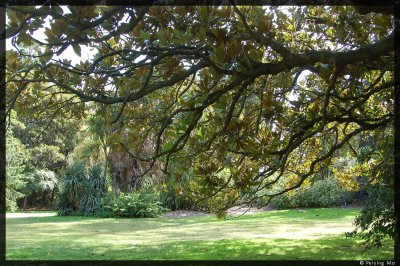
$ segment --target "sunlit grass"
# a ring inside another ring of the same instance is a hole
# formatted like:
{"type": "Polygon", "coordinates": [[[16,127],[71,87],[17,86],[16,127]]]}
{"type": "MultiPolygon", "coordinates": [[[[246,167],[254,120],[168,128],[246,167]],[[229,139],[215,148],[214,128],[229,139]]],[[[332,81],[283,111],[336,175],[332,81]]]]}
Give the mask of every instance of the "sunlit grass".
{"type": "Polygon", "coordinates": [[[213,216],[168,219],[164,218],[144,219],[106,219],[86,217],[51,217],[7,218],[6,239],[7,243],[6,252],[7,259],[49,259],[53,260],[86,259],[128,260],[133,259],[235,259],[380,259],[391,259],[393,255],[393,241],[385,240],[383,248],[363,253],[363,248],[359,239],[345,239],[344,232],[352,230],[352,223],[359,209],[308,209],[301,213],[296,210],[266,212],[232,218],[222,221],[213,216]]]}

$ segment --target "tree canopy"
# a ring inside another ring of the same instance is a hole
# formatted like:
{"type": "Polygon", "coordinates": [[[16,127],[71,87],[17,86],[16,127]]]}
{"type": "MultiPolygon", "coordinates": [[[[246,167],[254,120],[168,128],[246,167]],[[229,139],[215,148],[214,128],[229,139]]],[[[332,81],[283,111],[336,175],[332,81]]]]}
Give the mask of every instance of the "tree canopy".
{"type": "Polygon", "coordinates": [[[106,142],[114,148],[128,151],[150,141],[152,147],[144,153],[130,155],[136,159],[149,162],[149,171],[158,159],[163,162],[165,173],[174,173],[179,178],[180,173],[191,167],[197,177],[196,185],[201,189],[184,188],[200,198],[219,195],[224,207],[234,203],[246,191],[249,203],[261,196],[272,197],[299,187],[332,162],[332,157],[346,147],[351,149],[354,138],[364,132],[380,130],[391,125],[393,120],[393,85],[394,24],[392,16],[379,13],[360,14],[353,6],[274,7],[270,6],[156,6],[133,7],[111,6],[69,6],[65,8],[56,5],[35,7],[8,6],[7,38],[11,38],[14,49],[7,52],[8,108],[31,106],[36,113],[42,106],[32,106],[36,97],[45,99],[47,112],[80,117],[88,114],[87,102],[95,102],[103,106],[104,125],[111,130],[106,142]],[[83,57],[82,51],[85,46],[93,49],[93,57],[75,64],[69,59],[59,59],[72,48],[75,54],[83,57]],[[284,189],[272,192],[269,188],[283,178],[286,183],[284,189]],[[46,36],[43,40],[36,37],[41,30],[46,36]]]}

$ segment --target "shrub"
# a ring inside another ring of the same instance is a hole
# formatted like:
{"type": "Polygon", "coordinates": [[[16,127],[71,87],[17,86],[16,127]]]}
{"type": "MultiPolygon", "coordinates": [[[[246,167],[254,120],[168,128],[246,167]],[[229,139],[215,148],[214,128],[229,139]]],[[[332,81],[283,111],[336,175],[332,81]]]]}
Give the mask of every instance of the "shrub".
{"type": "Polygon", "coordinates": [[[24,196],[23,194],[18,192],[18,191],[13,190],[9,190],[5,193],[7,193],[6,202],[6,211],[14,212],[15,211],[18,209],[18,206],[16,202],[16,199],[18,199],[24,196]]]}
{"type": "Polygon", "coordinates": [[[167,185],[160,192],[160,202],[161,200],[163,206],[166,208],[173,210],[192,209],[196,209],[190,198],[189,198],[179,190],[179,188],[175,186],[167,185]]]}
{"type": "Polygon", "coordinates": [[[142,189],[137,191],[129,193],[122,193],[117,197],[113,195],[109,195],[101,200],[101,207],[96,213],[97,216],[108,217],[124,217],[145,218],[149,218],[158,217],[163,213],[168,210],[163,207],[158,193],[153,190],[147,189],[142,189]]]}
{"type": "Polygon", "coordinates": [[[293,195],[292,197],[286,194],[283,194],[272,199],[271,204],[275,207],[279,209],[287,209],[296,208],[294,199],[293,195]]]}
{"type": "Polygon", "coordinates": [[[100,202],[101,196],[96,190],[92,188],[87,188],[89,189],[86,189],[84,194],[81,196],[79,204],[79,210],[85,214],[91,214],[95,212],[100,206],[100,202]]]}
{"type": "Polygon", "coordinates": [[[88,173],[88,179],[91,188],[98,190],[104,193],[106,193],[106,180],[105,176],[102,175],[102,167],[99,165],[94,165],[93,167],[89,168],[88,173]]]}
{"type": "Polygon", "coordinates": [[[157,217],[168,209],[163,207],[160,199],[160,195],[153,189],[151,184],[143,184],[141,189],[132,193],[122,194],[118,197],[112,194],[107,196],[106,189],[106,180],[102,175],[101,166],[94,166],[86,170],[84,164],[80,163],[73,163],[65,170],[64,175],[63,183],[61,187],[61,192],[59,196],[58,215],[93,215],[103,217],[157,217]]]}
{"type": "Polygon", "coordinates": [[[47,169],[32,169],[30,173],[25,175],[24,180],[26,183],[24,187],[20,190],[25,196],[27,201],[24,201],[24,208],[26,207],[28,202],[27,197],[33,203],[37,206],[52,206],[53,202],[52,193],[57,189],[58,179],[56,173],[47,169]]]}
{"type": "Polygon", "coordinates": [[[374,247],[381,247],[383,238],[395,239],[396,221],[396,216],[394,208],[395,182],[395,177],[393,169],[395,160],[394,143],[394,136],[393,127],[388,126],[387,131],[379,131],[374,137],[375,141],[370,143],[363,147],[363,151],[359,153],[359,159],[368,170],[364,172],[364,178],[371,181],[364,183],[368,197],[361,212],[355,219],[355,225],[356,229],[353,232],[347,233],[347,236],[360,237],[364,239],[363,243],[366,249],[374,247]]]}
{"type": "Polygon", "coordinates": [[[172,210],[191,209],[197,209],[193,202],[191,198],[186,195],[183,190],[184,187],[188,187],[189,185],[190,174],[185,174],[179,181],[171,177],[167,177],[166,181],[162,188],[160,192],[160,199],[163,206],[167,208],[172,210]]]}
{"type": "Polygon", "coordinates": [[[86,171],[84,164],[80,163],[73,163],[65,170],[63,182],[61,188],[61,192],[59,196],[59,202],[57,207],[59,215],[72,215],[78,213],[87,215],[92,214],[100,207],[100,200],[105,194],[105,179],[101,174],[101,169],[99,166],[95,166],[86,171]]]}
{"type": "Polygon", "coordinates": [[[386,238],[395,239],[396,217],[394,207],[395,191],[394,187],[395,177],[393,169],[394,165],[395,154],[393,149],[394,143],[393,133],[389,136],[382,139],[378,146],[375,144],[365,147],[360,159],[363,163],[368,165],[369,169],[364,178],[372,181],[366,182],[364,188],[367,192],[368,196],[363,209],[357,216],[355,220],[355,231],[347,233],[347,236],[354,237],[362,237],[366,249],[382,246],[382,240],[386,238]]]}
{"type": "Polygon", "coordinates": [[[340,206],[350,199],[351,194],[344,189],[343,188],[338,180],[332,177],[328,177],[328,178],[318,181],[308,187],[304,187],[297,190],[292,195],[284,194],[277,197],[272,200],[272,204],[276,207],[280,209],[294,208],[305,207],[329,207],[340,206]]]}
{"type": "Polygon", "coordinates": [[[93,214],[100,208],[101,197],[105,196],[106,190],[106,183],[105,178],[102,174],[102,169],[98,164],[88,169],[87,178],[85,184],[85,190],[84,194],[80,197],[80,201],[79,210],[86,215],[93,214]]]}
{"type": "Polygon", "coordinates": [[[355,222],[356,229],[351,232],[347,232],[346,236],[350,237],[354,236],[358,236],[364,239],[364,244],[366,248],[378,247],[382,247],[382,241],[386,236],[394,239],[395,231],[395,227],[394,200],[394,192],[393,188],[383,186],[379,184],[368,185],[369,197],[364,208],[358,216],[356,217],[355,222]]]}

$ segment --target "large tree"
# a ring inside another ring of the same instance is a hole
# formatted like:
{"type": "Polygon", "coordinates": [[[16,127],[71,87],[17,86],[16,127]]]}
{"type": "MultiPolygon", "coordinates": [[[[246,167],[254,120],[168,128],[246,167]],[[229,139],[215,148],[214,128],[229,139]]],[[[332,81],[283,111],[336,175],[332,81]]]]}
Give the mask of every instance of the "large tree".
{"type": "MultiPolygon", "coordinates": [[[[99,6],[62,8],[58,6],[24,7],[9,6],[7,34],[17,51],[8,53],[7,68],[7,83],[9,87],[9,109],[26,89],[36,83],[44,83],[55,87],[60,94],[70,95],[72,107],[81,106],[75,100],[113,105],[110,123],[119,123],[123,129],[114,137],[127,151],[152,138],[152,151],[148,154],[131,154],[135,159],[149,162],[149,168],[162,159],[166,172],[192,167],[197,176],[198,190],[192,192],[194,197],[205,198],[214,196],[219,198],[218,205],[227,208],[245,195],[245,201],[252,202],[259,196],[270,198],[301,186],[303,182],[327,167],[337,151],[350,145],[350,141],[363,132],[378,131],[391,126],[393,121],[394,53],[394,20],[391,15],[355,9],[351,6],[317,6],[303,7],[233,6],[149,6],[141,7],[99,6]],[[57,59],[71,49],[80,57],[84,45],[94,49],[94,58],[75,64],[68,60],[57,59]],[[287,180],[286,185],[279,191],[269,189],[281,179],[287,180]],[[35,38],[37,31],[44,31],[46,39],[35,38]],[[175,168],[170,170],[169,161],[174,161],[175,168]]],[[[60,97],[52,97],[55,106],[61,106],[60,97]]]]}

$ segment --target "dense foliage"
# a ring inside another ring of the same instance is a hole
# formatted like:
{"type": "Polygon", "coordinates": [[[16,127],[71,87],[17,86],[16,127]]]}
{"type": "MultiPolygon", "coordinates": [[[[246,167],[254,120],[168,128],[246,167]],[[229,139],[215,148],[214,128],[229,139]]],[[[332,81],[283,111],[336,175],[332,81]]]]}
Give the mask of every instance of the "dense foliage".
{"type": "Polygon", "coordinates": [[[377,132],[372,140],[364,146],[359,155],[360,167],[366,169],[363,173],[369,181],[365,184],[369,197],[365,203],[365,207],[362,211],[356,218],[355,222],[356,228],[353,232],[348,233],[349,236],[357,236],[362,237],[365,241],[366,247],[381,247],[383,238],[389,236],[394,239],[396,220],[394,212],[394,179],[393,166],[394,162],[393,139],[392,128],[387,131],[377,132]]]}
{"type": "MultiPolygon", "coordinates": [[[[24,163],[26,162],[27,152],[24,145],[13,135],[11,130],[7,130],[6,141],[7,150],[6,157],[6,166],[7,170],[6,175],[6,209],[9,211],[13,211],[17,209],[17,200],[25,195],[19,191],[26,185],[23,179],[25,172],[25,167],[24,163]]],[[[11,125],[14,125],[15,121],[15,117],[13,116],[11,121],[11,125]]]]}
{"type": "Polygon", "coordinates": [[[191,196],[191,195],[186,192],[184,194],[184,188],[186,188],[190,185],[191,179],[194,179],[189,171],[182,175],[183,178],[177,179],[175,175],[173,176],[167,176],[164,184],[160,192],[160,198],[162,202],[165,207],[171,210],[195,209],[199,209],[199,207],[195,205],[191,196]]]}
{"type": "Polygon", "coordinates": [[[273,199],[272,204],[278,208],[282,209],[295,208],[320,207],[332,207],[345,206],[350,200],[350,194],[343,188],[338,180],[329,176],[328,178],[321,180],[316,181],[314,184],[308,186],[304,186],[296,190],[291,194],[284,194],[277,197],[273,199]]]}
{"type": "Polygon", "coordinates": [[[157,217],[164,213],[167,209],[163,207],[158,193],[151,189],[142,189],[135,192],[124,194],[123,193],[117,197],[112,195],[103,199],[100,210],[96,214],[105,217],[121,217],[144,218],[152,218],[157,217]]]}
{"type": "Polygon", "coordinates": [[[159,193],[153,188],[144,186],[137,191],[125,194],[123,193],[117,196],[112,193],[108,195],[106,180],[103,174],[103,170],[99,165],[95,165],[87,169],[83,163],[79,162],[72,162],[65,170],[63,176],[63,180],[59,197],[58,210],[58,215],[79,215],[109,217],[134,217],[141,218],[158,216],[167,210],[162,204],[159,193]]]}
{"type": "Polygon", "coordinates": [[[21,97],[21,101],[28,98],[36,98],[28,105],[20,105],[20,101],[16,101],[16,106],[9,114],[7,133],[7,147],[6,151],[7,155],[7,195],[14,195],[12,201],[8,201],[7,205],[7,209],[14,209],[18,205],[23,208],[34,207],[52,207],[58,190],[58,183],[61,171],[67,164],[67,158],[70,153],[75,147],[79,131],[80,117],[69,118],[61,114],[53,113],[47,109],[51,97],[46,94],[46,87],[41,84],[39,84],[28,90],[29,96],[25,95],[21,97]]]}
{"type": "Polygon", "coordinates": [[[98,166],[94,166],[87,170],[84,164],[77,162],[73,162],[70,166],[65,169],[58,206],[58,211],[59,215],[69,215],[78,212],[82,214],[92,214],[99,209],[101,199],[106,193],[105,179],[102,175],[101,168],[98,166]]]}
{"type": "MultiPolygon", "coordinates": [[[[383,139],[392,137],[393,101],[394,72],[393,68],[394,40],[394,19],[390,13],[360,12],[350,6],[304,6],[288,7],[258,6],[156,6],[133,7],[111,6],[44,6],[37,7],[10,6],[8,10],[7,37],[11,38],[14,49],[7,52],[7,102],[9,109],[28,106],[44,96],[47,111],[78,119],[95,113],[97,118],[91,120],[92,139],[103,151],[103,176],[107,175],[109,152],[128,152],[133,165],[143,162],[141,170],[134,173],[135,180],[146,177],[155,166],[160,165],[165,175],[177,179],[166,189],[191,198],[197,205],[206,202],[207,208],[222,214],[229,206],[241,203],[251,204],[264,197],[266,205],[275,197],[308,185],[310,179],[321,178],[334,174],[341,184],[356,188],[356,170],[369,171],[377,166],[370,162],[358,162],[358,168],[338,162],[340,158],[357,157],[364,147],[357,137],[385,132],[374,144],[378,151],[387,150],[383,139]],[[194,173],[188,181],[179,181],[186,170],[194,173]],[[88,59],[83,59],[82,49],[94,50],[88,59]],[[80,62],[72,62],[68,56],[72,52],[81,58],[80,62]],[[44,38],[35,37],[35,31],[44,33],[44,38]],[[279,182],[285,184],[276,189],[279,182]]],[[[57,151],[37,146],[36,150],[54,163],[59,159],[57,151]]],[[[384,173],[385,180],[374,173],[373,179],[380,184],[393,184],[393,177],[384,173]]],[[[79,208],[80,199],[72,197],[65,205],[67,210],[79,208]]],[[[362,224],[374,225],[377,216],[365,215],[362,224]]],[[[136,184],[123,177],[124,190],[135,188],[136,184]]],[[[96,206],[94,198],[86,198],[83,205],[96,206]]],[[[78,174],[75,184],[89,179],[78,174]]],[[[38,105],[33,105],[32,114],[40,113],[38,105]]],[[[376,230],[386,235],[388,231],[378,226],[376,230]]],[[[329,198],[319,205],[337,201],[329,198]]],[[[76,191],[90,191],[77,185],[76,191]]],[[[386,203],[383,208],[393,213],[386,203]]],[[[46,164],[39,167],[51,167],[55,164],[46,164]]],[[[385,185],[390,192],[394,187],[385,185]]],[[[72,175],[64,180],[73,180],[72,175]]]]}

